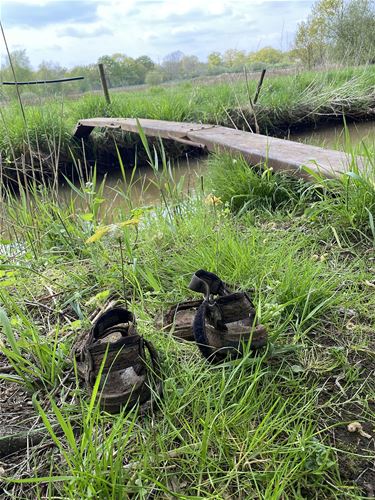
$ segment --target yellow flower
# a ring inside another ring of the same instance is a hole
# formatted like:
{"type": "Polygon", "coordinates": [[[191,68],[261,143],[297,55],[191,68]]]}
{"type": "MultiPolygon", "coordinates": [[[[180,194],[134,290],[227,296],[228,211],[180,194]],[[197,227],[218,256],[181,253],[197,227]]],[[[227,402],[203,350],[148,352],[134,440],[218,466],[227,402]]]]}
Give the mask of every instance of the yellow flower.
{"type": "Polygon", "coordinates": [[[97,241],[101,239],[105,235],[109,233],[113,235],[117,233],[121,229],[127,226],[135,225],[139,225],[139,218],[133,218],[126,221],[114,224],[103,226],[98,227],[94,234],[86,240],[86,243],[92,243],[97,241]]]}
{"type": "Polygon", "coordinates": [[[208,205],[215,205],[222,204],[222,201],[220,197],[217,197],[211,193],[206,197],[205,202],[205,204],[208,205]]]}

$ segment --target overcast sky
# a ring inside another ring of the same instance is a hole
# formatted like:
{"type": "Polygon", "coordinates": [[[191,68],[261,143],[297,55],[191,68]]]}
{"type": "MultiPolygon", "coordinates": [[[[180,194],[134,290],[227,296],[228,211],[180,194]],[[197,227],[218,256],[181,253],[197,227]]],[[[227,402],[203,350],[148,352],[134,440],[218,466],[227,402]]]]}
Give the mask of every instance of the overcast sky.
{"type": "MultiPolygon", "coordinates": [[[[135,58],[145,53],[158,62],[167,54],[176,50],[195,55],[204,60],[209,53],[216,50],[222,52],[229,48],[253,51],[268,45],[287,50],[291,44],[298,22],[306,18],[314,1],[306,0],[0,0],[1,18],[11,50],[25,48],[34,67],[44,60],[52,60],[66,66],[95,62],[102,55],[120,52],[135,58]]],[[[1,55],[5,53],[4,43],[0,39],[1,55]]]]}

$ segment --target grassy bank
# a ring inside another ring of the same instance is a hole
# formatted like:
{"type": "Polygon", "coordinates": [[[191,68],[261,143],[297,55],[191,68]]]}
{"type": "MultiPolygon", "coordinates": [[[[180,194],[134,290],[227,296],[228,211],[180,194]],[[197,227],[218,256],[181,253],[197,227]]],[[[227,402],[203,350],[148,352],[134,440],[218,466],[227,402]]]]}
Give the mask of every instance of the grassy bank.
{"type": "Polygon", "coordinates": [[[100,184],[84,184],[72,194],[72,200],[63,204],[49,191],[26,192],[18,199],[4,192],[1,206],[2,250],[0,265],[0,290],[2,334],[0,419],[10,427],[18,425],[42,430],[44,437],[40,444],[1,460],[2,490],[15,498],[151,498],[366,498],[374,483],[374,326],[375,316],[373,245],[375,240],[375,189],[373,169],[360,177],[356,171],[334,182],[317,179],[313,185],[277,176],[267,169],[254,174],[239,157],[211,157],[208,178],[199,181],[194,197],[184,194],[165,168],[157,173],[161,204],[150,210],[132,206],[128,191],[113,191],[124,202],[106,214],[100,184]],[[138,409],[113,416],[100,412],[78,383],[70,358],[75,339],[90,327],[90,318],[105,306],[113,292],[137,314],[139,331],[153,341],[162,356],[164,397],[155,396],[156,412],[139,415],[138,409]],[[169,304],[192,296],[186,287],[192,273],[200,268],[209,269],[242,289],[252,289],[258,317],[269,329],[270,344],[264,351],[224,365],[208,367],[193,344],[178,342],[154,324],[169,304]],[[110,232],[91,243],[86,242],[108,218],[114,223],[110,232]],[[121,229],[115,223],[139,216],[139,225],[121,229]],[[348,432],[348,424],[359,421],[365,434],[348,432]]]}
{"type": "MultiPolygon", "coordinates": [[[[79,119],[98,116],[129,117],[139,117],[168,120],[212,123],[262,132],[266,134],[283,136],[291,130],[339,120],[345,115],[349,119],[374,119],[375,99],[374,88],[375,67],[351,68],[316,73],[308,72],[266,79],[256,106],[251,105],[250,100],[254,95],[257,82],[252,80],[247,83],[243,80],[209,85],[186,83],[170,88],[154,87],[144,91],[112,95],[112,104],[108,106],[100,96],[85,96],[76,101],[64,101],[60,98],[37,106],[25,106],[26,126],[17,102],[2,109],[0,127],[0,147],[3,165],[13,165],[15,160],[22,166],[22,155],[29,156],[29,151],[34,152],[31,159],[37,171],[41,169],[40,157],[46,167],[56,168],[59,161],[65,163],[72,160],[71,148],[76,157],[82,157],[80,146],[72,143],[71,132],[79,119]]],[[[86,144],[86,153],[93,162],[98,158],[98,151],[110,151],[115,159],[113,136],[96,132],[93,143],[86,144]]],[[[127,136],[117,137],[118,142],[135,145],[139,139],[127,136]]]]}

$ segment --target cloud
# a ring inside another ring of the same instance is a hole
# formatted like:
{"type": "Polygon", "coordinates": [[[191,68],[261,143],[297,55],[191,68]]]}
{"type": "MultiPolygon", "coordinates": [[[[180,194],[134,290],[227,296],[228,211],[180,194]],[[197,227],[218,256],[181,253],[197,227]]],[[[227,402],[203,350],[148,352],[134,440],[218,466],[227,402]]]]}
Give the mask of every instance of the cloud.
{"type": "Polygon", "coordinates": [[[165,55],[176,50],[204,59],[212,51],[224,52],[230,48],[253,51],[268,45],[288,49],[299,21],[307,16],[315,0],[71,0],[2,0],[2,17],[9,45],[13,48],[17,45],[25,48],[33,64],[38,65],[42,59],[57,60],[63,65],[86,64],[96,61],[101,55],[122,52],[134,58],[147,53],[157,62],[162,60],[165,55]],[[59,46],[63,49],[55,52],[52,46],[59,46]]]}
{"type": "Polygon", "coordinates": [[[136,7],[134,7],[127,12],[127,16],[133,17],[131,16],[137,16],[142,14],[142,10],[140,8],[136,7]]]}
{"type": "Polygon", "coordinates": [[[88,0],[80,0],[76,1],[62,0],[48,3],[43,5],[26,2],[17,2],[7,0],[2,2],[1,11],[2,22],[6,28],[17,27],[30,27],[34,28],[69,22],[89,23],[98,20],[95,3],[88,0]]]}
{"type": "Polygon", "coordinates": [[[163,0],[140,0],[136,3],[141,7],[146,7],[152,5],[161,5],[163,4],[163,0]]]}
{"type": "Polygon", "coordinates": [[[163,18],[163,22],[171,25],[185,23],[191,21],[193,21],[201,23],[206,21],[211,22],[218,18],[222,19],[231,15],[232,13],[232,9],[228,7],[224,9],[220,12],[215,12],[201,8],[192,8],[192,9],[185,12],[175,13],[171,13],[163,18]]]}
{"type": "MultiPolygon", "coordinates": [[[[59,52],[63,51],[63,46],[57,44],[53,44],[53,45],[49,47],[52,52],[53,50],[53,53],[59,52]]],[[[36,49],[42,54],[46,53],[45,52],[45,49],[41,48],[40,49],[36,49]]],[[[43,60],[45,59],[44,57],[43,60]]]]}
{"type": "Polygon", "coordinates": [[[113,31],[107,27],[103,26],[99,26],[93,29],[88,29],[84,27],[68,26],[58,31],[59,36],[64,37],[82,38],[87,38],[100,37],[106,35],[112,35],[113,31]]]}

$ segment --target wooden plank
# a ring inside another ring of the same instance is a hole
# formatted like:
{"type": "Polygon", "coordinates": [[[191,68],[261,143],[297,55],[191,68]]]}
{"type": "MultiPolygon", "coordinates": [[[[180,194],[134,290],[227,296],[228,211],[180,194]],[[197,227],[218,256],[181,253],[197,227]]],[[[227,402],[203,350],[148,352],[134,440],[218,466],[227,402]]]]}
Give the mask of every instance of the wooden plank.
{"type": "MultiPolygon", "coordinates": [[[[327,177],[335,177],[349,169],[353,160],[351,156],[339,151],[330,150],[319,147],[282,139],[274,138],[258,134],[254,134],[222,127],[218,135],[216,130],[205,130],[197,134],[193,132],[189,133],[189,138],[196,140],[203,144],[211,151],[217,150],[221,151],[225,150],[234,153],[241,153],[251,165],[265,163],[275,171],[280,171],[306,178],[311,177],[303,168],[304,166],[327,177]]],[[[356,157],[357,165],[362,167],[364,162],[362,158],[356,157]]]]}
{"type": "MultiPolygon", "coordinates": [[[[226,151],[242,154],[251,165],[265,163],[275,171],[280,171],[306,178],[311,177],[302,169],[305,166],[328,177],[334,177],[348,170],[352,164],[353,160],[351,156],[339,151],[330,150],[319,147],[266,136],[215,125],[164,121],[145,119],[140,119],[139,122],[145,134],[149,136],[175,140],[193,146],[206,148],[210,151],[226,151]]],[[[138,125],[136,119],[124,118],[93,118],[79,121],[73,135],[78,138],[86,138],[95,127],[109,128],[138,133],[138,125]]],[[[356,157],[356,163],[360,168],[364,166],[364,158],[356,157]]]]}
{"type": "MultiPolygon", "coordinates": [[[[164,121],[145,119],[140,119],[139,122],[146,135],[150,136],[176,140],[179,138],[189,140],[188,132],[194,131],[198,131],[209,128],[217,128],[213,125],[206,125],[193,123],[164,121]]],[[[126,118],[92,118],[79,121],[73,134],[77,138],[77,131],[79,128],[79,138],[83,138],[89,135],[95,127],[116,129],[131,132],[138,133],[138,125],[136,119],[126,118]]]]}

